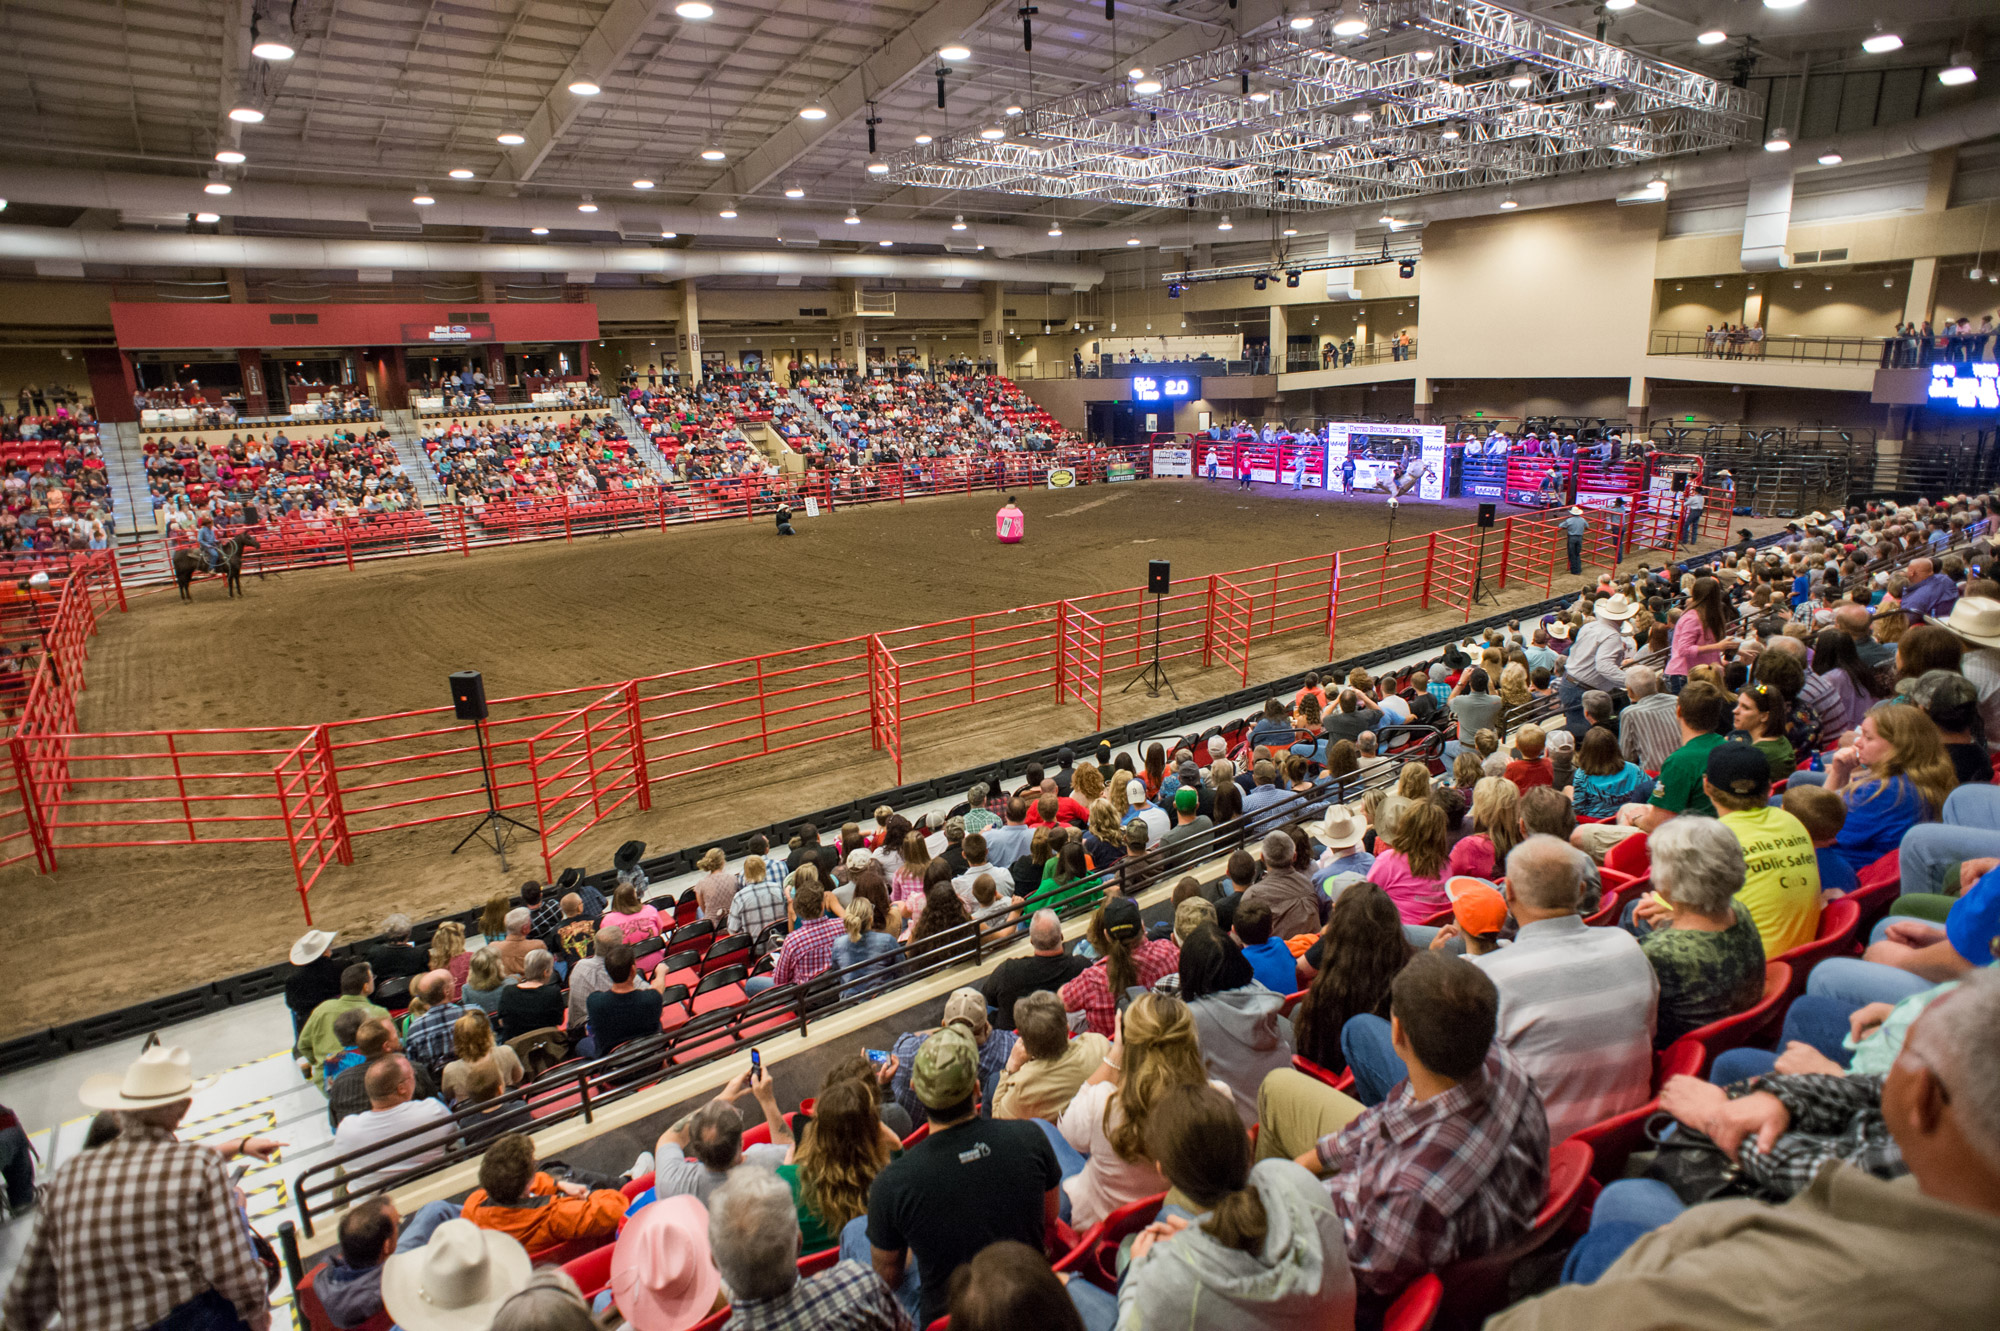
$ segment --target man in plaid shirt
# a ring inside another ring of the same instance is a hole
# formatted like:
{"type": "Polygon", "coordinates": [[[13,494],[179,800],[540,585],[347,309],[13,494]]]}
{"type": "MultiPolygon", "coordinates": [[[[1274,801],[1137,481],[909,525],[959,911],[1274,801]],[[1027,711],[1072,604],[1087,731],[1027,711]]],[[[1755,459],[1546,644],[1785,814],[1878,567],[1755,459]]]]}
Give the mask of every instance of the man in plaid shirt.
{"type": "Polygon", "coordinates": [[[59,1313],[65,1331],[189,1331],[246,1324],[254,1331],[267,1331],[271,1320],[264,1279],[224,1160],[238,1152],[266,1160],[279,1143],[250,1137],[214,1146],[181,1142],[173,1135],[190,1107],[194,1086],[185,1049],[154,1045],[123,1073],[87,1078],[79,1096],[90,1108],[121,1110],[122,1130],[113,1141],[70,1158],[45,1190],[38,1219],[0,1312],[9,1331],[40,1331],[59,1313]]]}
{"type": "Polygon", "coordinates": [[[1388,1097],[1301,1156],[1298,1163],[1323,1175],[1345,1231],[1347,1254],[1363,1304],[1379,1311],[1410,1282],[1455,1260],[1491,1252],[1529,1230],[1546,1195],[1549,1147],[1547,1122],[1532,1082],[1495,1039],[1498,991],[1482,970],[1439,952],[1414,956],[1391,986],[1392,1039],[1410,1074],[1388,1097]]]}
{"type": "Polygon", "coordinates": [[[781,946],[772,975],[751,977],[745,987],[746,993],[756,993],[773,987],[806,982],[818,977],[831,967],[831,946],[845,931],[840,916],[823,914],[825,896],[818,883],[816,869],[809,878],[802,867],[793,892],[794,924],[781,946]]]}
{"type": "Polygon", "coordinates": [[[743,872],[746,881],[737,891],[731,902],[726,923],[727,932],[746,934],[756,943],[772,925],[785,922],[786,908],[782,885],[767,876],[766,862],[759,856],[745,861],[743,872]],[[752,872],[761,876],[751,881],[752,872]]]}
{"type": "Polygon", "coordinates": [[[912,1321],[893,1293],[867,1264],[844,1260],[818,1276],[801,1279],[794,1258],[800,1243],[797,1207],[786,1184],[768,1171],[752,1168],[731,1171],[728,1182],[709,1197],[709,1229],[714,1261],[732,1295],[730,1325],[738,1331],[910,1331],[912,1321]]]}
{"type": "Polygon", "coordinates": [[[404,1035],[404,1048],[410,1059],[436,1077],[455,1056],[452,1025],[468,1011],[464,1005],[450,1001],[451,977],[448,971],[433,971],[419,977],[412,985],[413,994],[430,1005],[424,1013],[409,1024],[404,1035]]]}

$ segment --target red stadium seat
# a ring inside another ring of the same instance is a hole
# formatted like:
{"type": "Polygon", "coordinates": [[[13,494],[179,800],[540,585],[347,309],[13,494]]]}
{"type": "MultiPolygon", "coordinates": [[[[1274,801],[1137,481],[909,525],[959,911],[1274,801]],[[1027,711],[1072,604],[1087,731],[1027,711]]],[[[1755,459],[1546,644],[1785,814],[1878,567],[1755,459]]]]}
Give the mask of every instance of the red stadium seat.
{"type": "Polygon", "coordinates": [[[1602,868],[1608,871],[1630,876],[1643,876],[1650,873],[1650,860],[1646,834],[1640,833],[1622,839],[1613,845],[1607,854],[1602,868]]]}
{"type": "Polygon", "coordinates": [[[1152,1223],[1165,1201],[1166,1193],[1119,1207],[1084,1234],[1053,1267],[1058,1272],[1079,1275],[1109,1292],[1117,1292],[1118,1276],[1115,1267],[1118,1248],[1123,1239],[1139,1232],[1152,1223]]]}
{"type": "Polygon", "coordinates": [[[607,1242],[592,1250],[563,1264],[563,1271],[575,1281],[586,1301],[592,1299],[608,1285],[615,1242],[607,1242]]]}
{"type": "Polygon", "coordinates": [[[1790,990],[1792,967],[1781,961],[1769,961],[1766,966],[1764,992],[1759,1002],[1749,1010],[1718,1020],[1689,1033],[1684,1039],[1702,1045],[1706,1055],[1701,1071],[1706,1071],[1707,1062],[1723,1051],[1743,1046],[1758,1036],[1780,1015],[1790,990]]]}
{"type": "Polygon", "coordinates": [[[1654,1097],[1642,1106],[1591,1125],[1575,1133],[1570,1140],[1590,1145],[1594,1156],[1592,1176],[1599,1184],[1606,1184],[1623,1176],[1625,1165],[1631,1154],[1645,1146],[1645,1123],[1658,1109],[1658,1094],[1668,1078],[1679,1075],[1699,1075],[1706,1060],[1706,1053],[1700,1043],[1691,1037],[1683,1037],[1665,1050],[1655,1054],[1654,1097]]]}
{"type": "MultiPolygon", "coordinates": [[[[323,1262],[308,1272],[296,1290],[297,1306],[304,1318],[308,1331],[337,1331],[314,1290],[317,1277],[324,1268],[323,1262]]],[[[389,1331],[393,1325],[393,1319],[384,1308],[353,1331],[389,1331]]]]}
{"type": "Polygon", "coordinates": [[[1383,1331],[1428,1331],[1437,1313],[1442,1300],[1443,1286],[1437,1274],[1427,1274],[1408,1286],[1386,1311],[1382,1323],[1383,1331]]]}
{"type": "Polygon", "coordinates": [[[1337,1074],[1296,1054],[1291,1061],[1294,1069],[1336,1090],[1351,1094],[1354,1083],[1354,1074],[1351,1068],[1337,1074]]]}
{"type": "Polygon", "coordinates": [[[1493,1252],[1453,1262],[1438,1273],[1442,1286],[1441,1324],[1447,1327],[1477,1328],[1506,1302],[1510,1271],[1518,1261],[1540,1249],[1564,1225],[1579,1202],[1592,1168],[1592,1148],[1574,1138],[1556,1145],[1550,1155],[1546,1198],[1529,1232],[1493,1252]]]}
{"type": "Polygon", "coordinates": [[[1815,939],[1784,952],[1777,960],[1792,967],[1791,999],[1803,992],[1811,970],[1820,960],[1852,951],[1862,907],[1850,897],[1835,900],[1823,908],[1815,939]]]}

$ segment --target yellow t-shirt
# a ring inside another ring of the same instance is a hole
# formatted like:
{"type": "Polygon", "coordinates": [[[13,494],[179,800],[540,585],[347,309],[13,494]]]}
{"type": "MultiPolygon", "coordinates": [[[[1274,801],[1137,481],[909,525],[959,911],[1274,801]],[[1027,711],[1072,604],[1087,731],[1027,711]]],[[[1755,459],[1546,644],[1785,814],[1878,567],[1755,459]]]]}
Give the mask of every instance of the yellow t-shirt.
{"type": "Polygon", "coordinates": [[[1809,833],[1796,817],[1774,806],[1725,814],[1719,819],[1738,839],[1746,860],[1747,878],[1736,896],[1753,917],[1768,960],[1814,939],[1818,928],[1820,882],[1816,855],[1809,833]]]}

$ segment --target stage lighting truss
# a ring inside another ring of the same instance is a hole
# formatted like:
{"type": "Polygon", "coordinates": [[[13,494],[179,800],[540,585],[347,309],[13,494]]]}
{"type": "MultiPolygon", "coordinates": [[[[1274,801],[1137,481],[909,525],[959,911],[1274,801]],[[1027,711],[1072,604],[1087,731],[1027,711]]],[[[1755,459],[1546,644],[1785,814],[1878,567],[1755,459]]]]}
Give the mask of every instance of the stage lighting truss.
{"type": "Polygon", "coordinates": [[[1415,264],[1422,256],[1420,239],[1414,234],[1392,240],[1385,237],[1379,248],[1345,256],[1286,254],[1276,259],[1162,273],[1159,280],[1174,289],[1200,283],[1249,279],[1268,282],[1283,280],[1288,287],[1299,286],[1298,278],[1304,273],[1392,264],[1415,264]]]}
{"type": "Polygon", "coordinates": [[[889,158],[889,175],[900,183],[936,189],[993,191],[1164,208],[1266,207],[1294,211],[1376,203],[1640,163],[1753,142],[1761,129],[1762,99],[1754,93],[1479,0],[1383,0],[1361,6],[1370,31],[1359,39],[1340,39],[1319,28],[1296,34],[1280,20],[1274,30],[1152,70],[1161,90],[1142,95],[1124,78],[1034,106],[1012,120],[1004,141],[957,133],[889,158]],[[1523,87],[1509,86],[1517,63],[1532,75],[1523,87]],[[1244,96],[1246,74],[1264,98],[1244,96]]]}

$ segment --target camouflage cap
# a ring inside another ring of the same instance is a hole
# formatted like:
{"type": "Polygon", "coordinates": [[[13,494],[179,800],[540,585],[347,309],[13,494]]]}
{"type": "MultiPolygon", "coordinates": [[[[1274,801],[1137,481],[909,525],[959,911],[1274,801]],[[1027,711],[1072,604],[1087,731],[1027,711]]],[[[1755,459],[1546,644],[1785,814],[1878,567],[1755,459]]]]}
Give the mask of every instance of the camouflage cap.
{"type": "Polygon", "coordinates": [[[979,1048],[971,1035],[960,1026],[952,1025],[938,1030],[925,1040],[917,1052],[912,1079],[912,1088],[920,1102],[932,1109],[943,1109],[960,1104],[971,1098],[979,1083],[979,1048]]]}

